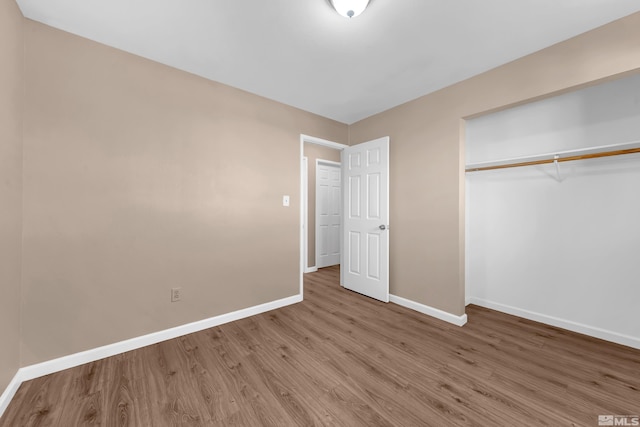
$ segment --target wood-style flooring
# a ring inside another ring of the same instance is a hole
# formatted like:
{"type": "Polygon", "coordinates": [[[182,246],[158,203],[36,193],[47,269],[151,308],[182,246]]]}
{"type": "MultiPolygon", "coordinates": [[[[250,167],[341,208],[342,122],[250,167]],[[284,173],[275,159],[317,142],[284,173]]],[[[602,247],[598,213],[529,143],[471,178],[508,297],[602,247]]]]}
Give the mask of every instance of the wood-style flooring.
{"type": "Polygon", "coordinates": [[[23,383],[1,420],[0,427],[31,426],[235,426],[461,426],[598,426],[598,415],[640,415],[640,351],[474,306],[467,307],[468,324],[460,328],[393,304],[384,304],[340,288],[338,268],[328,268],[305,276],[305,298],[304,302],[43,377],[23,383]]]}

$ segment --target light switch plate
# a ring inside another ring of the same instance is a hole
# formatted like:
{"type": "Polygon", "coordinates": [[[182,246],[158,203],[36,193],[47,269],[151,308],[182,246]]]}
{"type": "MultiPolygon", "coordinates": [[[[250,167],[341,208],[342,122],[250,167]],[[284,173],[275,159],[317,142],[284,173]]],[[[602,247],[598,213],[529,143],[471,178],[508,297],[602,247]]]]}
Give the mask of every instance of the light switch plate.
{"type": "Polygon", "coordinates": [[[284,194],[282,203],[284,207],[288,207],[290,204],[290,199],[289,195],[285,195],[284,194]]]}

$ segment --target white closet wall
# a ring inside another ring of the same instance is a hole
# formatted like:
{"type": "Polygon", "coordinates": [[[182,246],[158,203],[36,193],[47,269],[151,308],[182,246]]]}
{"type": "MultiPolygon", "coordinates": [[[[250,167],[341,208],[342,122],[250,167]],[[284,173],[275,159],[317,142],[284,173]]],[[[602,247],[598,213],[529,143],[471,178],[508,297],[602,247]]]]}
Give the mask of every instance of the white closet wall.
{"type": "MultiPolygon", "coordinates": [[[[559,181],[553,164],[470,173],[466,175],[466,267],[467,301],[635,347],[640,348],[640,235],[640,154],[561,163],[559,181]]],[[[467,121],[466,163],[473,163],[640,140],[640,75],[635,75],[467,121]]]]}

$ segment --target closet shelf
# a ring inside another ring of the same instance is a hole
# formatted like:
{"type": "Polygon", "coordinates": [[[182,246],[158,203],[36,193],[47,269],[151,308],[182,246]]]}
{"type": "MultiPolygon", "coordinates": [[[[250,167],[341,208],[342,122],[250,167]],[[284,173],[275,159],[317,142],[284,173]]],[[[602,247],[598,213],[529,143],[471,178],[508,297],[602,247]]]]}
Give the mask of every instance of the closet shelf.
{"type": "Polygon", "coordinates": [[[563,151],[552,153],[512,158],[492,161],[467,164],[465,168],[465,172],[470,172],[517,167],[580,160],[620,155],[636,153],[640,153],[640,141],[622,143],[563,151]]]}

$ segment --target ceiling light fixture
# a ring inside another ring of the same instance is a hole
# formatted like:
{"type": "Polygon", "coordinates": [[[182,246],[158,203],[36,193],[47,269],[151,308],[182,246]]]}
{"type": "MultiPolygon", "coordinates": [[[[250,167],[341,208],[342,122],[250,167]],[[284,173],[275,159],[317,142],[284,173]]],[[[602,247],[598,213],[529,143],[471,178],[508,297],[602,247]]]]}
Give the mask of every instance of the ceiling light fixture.
{"type": "Polygon", "coordinates": [[[330,0],[331,3],[335,10],[341,15],[348,18],[352,18],[358,16],[365,10],[368,5],[370,0],[330,0]]]}

